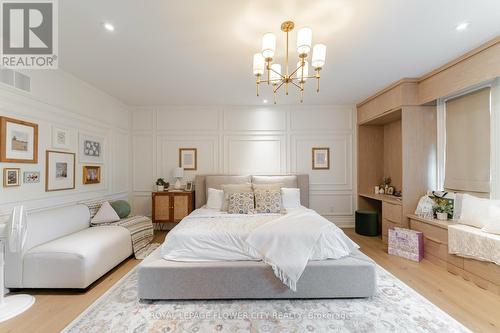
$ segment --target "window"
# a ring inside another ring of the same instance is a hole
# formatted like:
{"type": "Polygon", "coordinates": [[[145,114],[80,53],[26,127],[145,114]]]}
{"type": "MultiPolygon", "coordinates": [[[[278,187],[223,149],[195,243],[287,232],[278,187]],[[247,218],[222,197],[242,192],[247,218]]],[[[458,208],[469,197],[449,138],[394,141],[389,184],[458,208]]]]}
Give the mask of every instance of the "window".
{"type": "Polygon", "coordinates": [[[445,175],[444,187],[449,190],[469,192],[475,192],[489,196],[490,190],[490,98],[491,90],[489,87],[446,101],[445,105],[446,146],[445,175]]]}

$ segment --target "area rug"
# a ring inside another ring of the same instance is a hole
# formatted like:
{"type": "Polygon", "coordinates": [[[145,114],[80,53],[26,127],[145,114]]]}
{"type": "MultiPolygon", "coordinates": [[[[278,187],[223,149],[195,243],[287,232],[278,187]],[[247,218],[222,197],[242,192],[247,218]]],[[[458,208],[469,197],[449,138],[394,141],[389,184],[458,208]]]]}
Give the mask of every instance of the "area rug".
{"type": "Polygon", "coordinates": [[[138,301],[137,296],[137,274],[135,269],[119,281],[106,293],[70,324],[65,328],[63,332],[195,332],[426,332],[469,332],[469,330],[391,274],[378,265],[378,290],[374,297],[366,299],[296,300],[239,300],[189,301],[138,301]]]}

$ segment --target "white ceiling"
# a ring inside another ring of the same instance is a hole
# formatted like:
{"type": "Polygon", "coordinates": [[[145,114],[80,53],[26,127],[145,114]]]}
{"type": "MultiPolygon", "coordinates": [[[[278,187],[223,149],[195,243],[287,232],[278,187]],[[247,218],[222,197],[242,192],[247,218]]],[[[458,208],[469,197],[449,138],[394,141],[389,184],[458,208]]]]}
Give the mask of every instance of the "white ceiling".
{"type": "MultiPolygon", "coordinates": [[[[262,97],[255,97],[255,85],[252,73],[252,55],[259,51],[262,34],[271,30],[278,35],[278,52],[282,53],[284,46],[283,36],[279,30],[282,20],[293,19],[298,27],[307,25],[313,28],[313,43],[321,42],[327,45],[327,62],[322,74],[322,91],[316,95],[313,82],[307,84],[305,99],[306,104],[351,104],[359,101],[387,85],[403,77],[419,76],[433,69],[500,34],[500,1],[496,0],[274,0],[202,0],[178,1],[154,0],[60,0],[60,67],[131,105],[242,105],[261,104],[264,98],[271,100],[272,96],[264,86],[262,97]],[[457,32],[454,27],[463,20],[471,23],[467,31],[457,32]],[[117,30],[111,33],[103,30],[102,21],[112,22],[117,30]]],[[[293,92],[289,97],[279,96],[279,104],[297,104],[297,96],[293,92]]],[[[296,59],[294,43],[296,33],[292,33],[292,59],[296,59]]]]}

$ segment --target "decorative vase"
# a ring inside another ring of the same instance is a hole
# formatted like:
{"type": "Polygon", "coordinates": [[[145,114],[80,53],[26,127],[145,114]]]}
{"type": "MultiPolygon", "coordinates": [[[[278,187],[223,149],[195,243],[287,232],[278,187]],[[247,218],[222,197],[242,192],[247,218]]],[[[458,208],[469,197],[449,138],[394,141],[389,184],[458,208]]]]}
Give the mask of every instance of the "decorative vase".
{"type": "Polygon", "coordinates": [[[439,220],[445,221],[448,220],[448,214],[446,213],[436,213],[438,221],[439,220]]]}
{"type": "Polygon", "coordinates": [[[163,192],[164,190],[164,185],[157,185],[157,191],[159,192],[163,192]]]}
{"type": "Polygon", "coordinates": [[[375,186],[374,189],[375,194],[379,194],[379,186],[375,186]]]}

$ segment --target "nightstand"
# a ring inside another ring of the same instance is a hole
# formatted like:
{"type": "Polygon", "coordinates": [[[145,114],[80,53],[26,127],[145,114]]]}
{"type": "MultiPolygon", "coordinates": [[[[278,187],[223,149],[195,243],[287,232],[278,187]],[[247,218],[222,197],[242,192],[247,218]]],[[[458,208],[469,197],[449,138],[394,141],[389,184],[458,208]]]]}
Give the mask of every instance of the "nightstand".
{"type": "Polygon", "coordinates": [[[182,191],[166,191],[162,192],[152,192],[152,217],[153,223],[167,223],[172,222],[176,223],[182,220],[186,216],[192,212],[194,207],[194,192],[182,191]]]}

